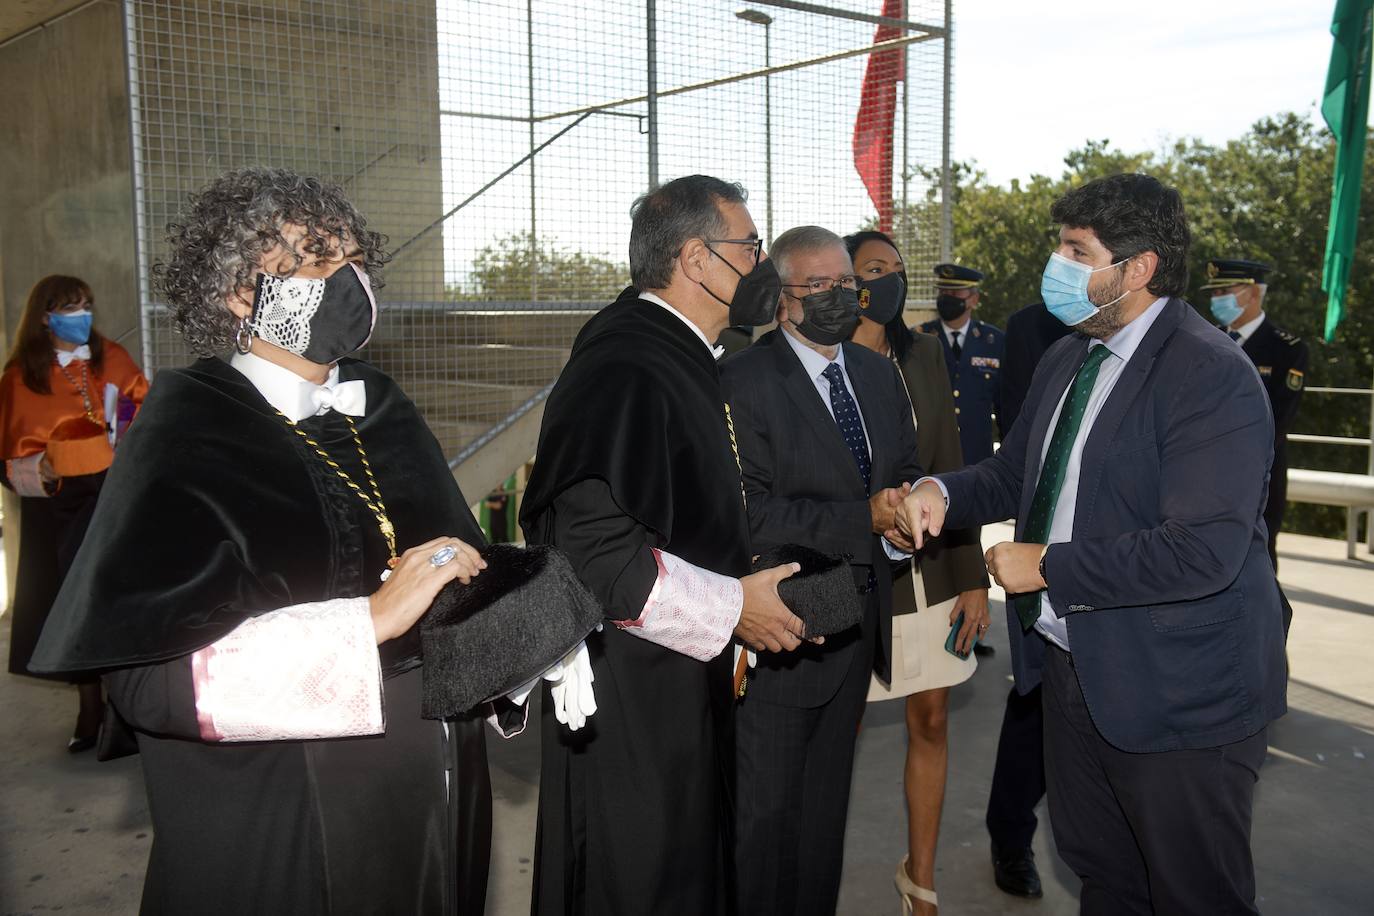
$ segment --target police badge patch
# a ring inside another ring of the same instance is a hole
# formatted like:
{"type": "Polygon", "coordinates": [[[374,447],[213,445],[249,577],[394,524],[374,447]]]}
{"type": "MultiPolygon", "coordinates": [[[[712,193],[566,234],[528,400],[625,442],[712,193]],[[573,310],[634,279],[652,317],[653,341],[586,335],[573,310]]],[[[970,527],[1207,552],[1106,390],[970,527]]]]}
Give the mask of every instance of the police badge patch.
{"type": "Polygon", "coordinates": [[[1290,390],[1299,391],[1303,388],[1304,380],[1304,373],[1296,369],[1290,369],[1287,374],[1286,381],[1287,386],[1290,390]]]}

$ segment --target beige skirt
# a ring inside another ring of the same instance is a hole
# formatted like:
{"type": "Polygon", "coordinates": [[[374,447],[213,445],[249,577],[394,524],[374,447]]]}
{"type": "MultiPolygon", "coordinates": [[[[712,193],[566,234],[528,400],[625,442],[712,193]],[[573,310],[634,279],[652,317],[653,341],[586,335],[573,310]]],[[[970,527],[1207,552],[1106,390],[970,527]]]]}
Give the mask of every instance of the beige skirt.
{"type": "Polygon", "coordinates": [[[868,700],[873,701],[905,697],[922,691],[951,686],[967,680],[977,668],[976,656],[971,652],[967,659],[961,659],[944,649],[951,626],[949,618],[956,599],[952,598],[933,606],[928,606],[918,564],[912,564],[913,573],[893,582],[893,605],[898,611],[916,606],[916,613],[894,613],[892,640],[892,683],[885,683],[876,675],[872,676],[868,700]]]}

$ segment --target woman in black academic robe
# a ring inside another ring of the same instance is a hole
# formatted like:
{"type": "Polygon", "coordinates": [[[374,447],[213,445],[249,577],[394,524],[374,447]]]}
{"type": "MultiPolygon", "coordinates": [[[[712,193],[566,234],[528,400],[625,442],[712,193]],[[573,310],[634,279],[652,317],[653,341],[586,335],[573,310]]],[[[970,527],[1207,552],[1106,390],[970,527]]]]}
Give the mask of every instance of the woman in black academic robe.
{"type": "Polygon", "coordinates": [[[173,226],[161,287],[189,344],[203,353],[238,346],[232,360],[202,359],[185,369],[161,371],[115,462],[93,523],[34,654],[35,668],[104,671],[113,706],[137,732],[155,831],[142,903],[145,913],[479,913],[483,910],[490,838],[490,789],[480,722],[421,720],[417,620],[444,584],[479,574],[481,537],[437,443],[410,401],[386,376],[362,362],[337,358],[365,344],[377,314],[368,279],[383,263],[381,240],[337,189],[283,170],[253,168],[227,174],[193,197],[181,224],[173,226]]]}

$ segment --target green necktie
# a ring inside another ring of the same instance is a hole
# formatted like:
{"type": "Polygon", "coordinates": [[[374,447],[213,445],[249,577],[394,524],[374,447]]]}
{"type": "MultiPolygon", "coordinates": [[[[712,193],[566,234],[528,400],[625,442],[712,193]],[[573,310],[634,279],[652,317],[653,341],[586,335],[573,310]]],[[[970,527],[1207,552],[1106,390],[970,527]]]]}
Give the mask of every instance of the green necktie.
{"type": "MultiPolygon", "coordinates": [[[[1092,347],[1073,379],[1056,424],[1041,470],[1022,538],[1025,543],[1047,543],[1056,507],[1063,484],[1068,463],[1101,365],[1112,353],[1106,345],[1092,347]]],[[[1039,592],[1015,595],[1011,598],[1023,630],[1028,632],[1039,617],[1041,601],[1039,592]]]]}

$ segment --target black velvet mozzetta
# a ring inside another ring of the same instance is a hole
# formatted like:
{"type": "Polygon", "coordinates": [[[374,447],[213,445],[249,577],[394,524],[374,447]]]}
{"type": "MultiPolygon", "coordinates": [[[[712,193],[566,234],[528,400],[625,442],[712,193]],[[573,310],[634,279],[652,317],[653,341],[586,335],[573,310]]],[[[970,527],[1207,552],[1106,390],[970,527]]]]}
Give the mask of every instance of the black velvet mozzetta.
{"type": "Polygon", "coordinates": [[[787,544],[768,549],[753,562],[755,572],[789,563],[798,563],[801,569],[778,584],[778,592],[785,605],[805,623],[807,636],[827,636],[842,632],[861,623],[863,607],[856,589],[848,557],[832,556],[801,545],[787,544]]]}
{"type": "Polygon", "coordinates": [[[573,649],[601,620],[603,612],[598,601],[576,577],[566,557],[556,548],[545,546],[522,548],[505,543],[488,546],[481,552],[488,565],[468,586],[454,581],[441,591],[420,624],[423,667],[422,715],[427,718],[443,718],[468,712],[478,704],[501,696],[533,680],[573,649]]]}

